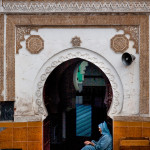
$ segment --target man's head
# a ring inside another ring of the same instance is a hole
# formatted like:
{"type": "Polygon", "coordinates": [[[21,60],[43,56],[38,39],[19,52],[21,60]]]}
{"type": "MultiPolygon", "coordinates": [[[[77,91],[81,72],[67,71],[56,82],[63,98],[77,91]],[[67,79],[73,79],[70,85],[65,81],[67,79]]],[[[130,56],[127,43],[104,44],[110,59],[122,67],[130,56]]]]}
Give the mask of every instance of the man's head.
{"type": "Polygon", "coordinates": [[[105,121],[104,122],[99,124],[98,126],[100,133],[104,135],[105,134],[110,134],[109,130],[105,121]]]}

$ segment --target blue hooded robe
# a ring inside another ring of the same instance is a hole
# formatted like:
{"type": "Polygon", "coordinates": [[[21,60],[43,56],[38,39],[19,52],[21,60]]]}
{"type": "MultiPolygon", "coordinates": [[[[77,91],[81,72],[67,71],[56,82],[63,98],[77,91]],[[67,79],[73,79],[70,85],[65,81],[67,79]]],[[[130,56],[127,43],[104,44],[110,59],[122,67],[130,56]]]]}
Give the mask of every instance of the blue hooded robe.
{"type": "Polygon", "coordinates": [[[91,142],[95,144],[94,146],[90,145],[86,145],[80,150],[112,150],[112,137],[107,126],[106,122],[105,121],[97,126],[100,128],[101,128],[102,132],[102,137],[100,137],[100,138],[97,142],[93,140],[91,142]]]}

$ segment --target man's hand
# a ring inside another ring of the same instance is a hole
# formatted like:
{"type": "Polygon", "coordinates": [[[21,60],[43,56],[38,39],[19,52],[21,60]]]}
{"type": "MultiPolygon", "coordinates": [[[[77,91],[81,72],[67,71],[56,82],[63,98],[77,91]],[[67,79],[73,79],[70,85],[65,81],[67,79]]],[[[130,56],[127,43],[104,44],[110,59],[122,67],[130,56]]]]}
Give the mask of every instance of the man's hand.
{"type": "Polygon", "coordinates": [[[86,145],[88,145],[92,142],[88,141],[85,141],[84,144],[86,145]]]}
{"type": "Polygon", "coordinates": [[[95,144],[89,141],[85,141],[84,144],[86,145],[90,145],[94,146],[95,144]]]}

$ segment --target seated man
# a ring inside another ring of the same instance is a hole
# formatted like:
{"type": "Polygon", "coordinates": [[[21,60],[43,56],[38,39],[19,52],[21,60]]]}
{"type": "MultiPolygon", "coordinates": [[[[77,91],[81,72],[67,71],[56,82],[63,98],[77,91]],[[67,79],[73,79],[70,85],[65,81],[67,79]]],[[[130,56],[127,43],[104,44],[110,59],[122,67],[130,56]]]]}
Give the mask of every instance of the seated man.
{"type": "Polygon", "coordinates": [[[104,122],[98,125],[99,129],[99,130],[102,135],[99,140],[98,142],[97,140],[97,142],[93,140],[91,141],[86,141],[84,142],[85,146],[80,150],[112,150],[112,137],[107,126],[106,122],[104,120],[104,122]]]}

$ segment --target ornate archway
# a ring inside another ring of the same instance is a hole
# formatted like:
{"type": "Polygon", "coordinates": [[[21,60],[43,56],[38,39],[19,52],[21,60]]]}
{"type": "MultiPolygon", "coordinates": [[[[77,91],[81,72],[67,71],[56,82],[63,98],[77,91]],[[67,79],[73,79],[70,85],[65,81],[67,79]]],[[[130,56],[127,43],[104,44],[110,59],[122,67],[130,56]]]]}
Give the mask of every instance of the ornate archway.
{"type": "Polygon", "coordinates": [[[113,97],[111,106],[108,112],[108,116],[112,118],[114,117],[112,116],[118,115],[122,108],[123,102],[123,87],[119,76],[116,70],[115,69],[108,60],[107,60],[102,56],[99,54],[87,49],[81,48],[71,48],[73,49],[68,49],[64,50],[50,58],[45,62],[39,71],[35,80],[33,87],[33,94],[34,106],[35,114],[39,116],[43,120],[46,118],[47,114],[47,113],[43,100],[43,93],[42,95],[44,85],[47,78],[52,71],[60,64],[68,60],[75,58],[80,58],[88,61],[94,64],[103,71],[109,80],[111,84],[113,93],[113,97]]]}

